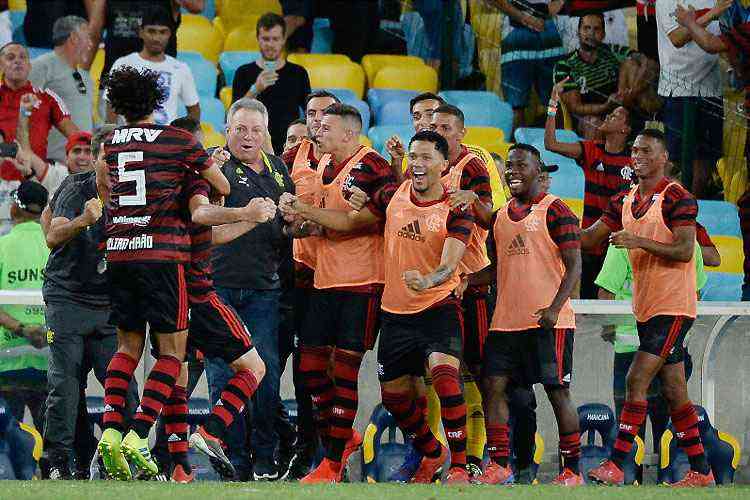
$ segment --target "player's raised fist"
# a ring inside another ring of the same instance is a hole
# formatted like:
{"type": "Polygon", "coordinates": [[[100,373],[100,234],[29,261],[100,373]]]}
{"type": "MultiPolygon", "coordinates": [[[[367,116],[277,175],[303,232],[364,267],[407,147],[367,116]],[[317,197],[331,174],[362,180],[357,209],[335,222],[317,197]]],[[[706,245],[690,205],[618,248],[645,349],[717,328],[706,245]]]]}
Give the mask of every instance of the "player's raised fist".
{"type": "Polygon", "coordinates": [[[92,198],[87,201],[84,206],[83,216],[85,220],[89,226],[94,224],[98,221],[102,214],[102,207],[100,202],[98,198],[92,198]]]}
{"type": "Polygon", "coordinates": [[[408,288],[415,291],[420,291],[424,290],[427,286],[426,280],[419,271],[415,270],[408,270],[404,272],[403,277],[404,281],[408,288]]]}
{"type": "Polygon", "coordinates": [[[363,191],[359,188],[353,185],[349,190],[351,194],[347,201],[352,208],[356,211],[360,211],[366,204],[369,200],[369,196],[363,191]]]}

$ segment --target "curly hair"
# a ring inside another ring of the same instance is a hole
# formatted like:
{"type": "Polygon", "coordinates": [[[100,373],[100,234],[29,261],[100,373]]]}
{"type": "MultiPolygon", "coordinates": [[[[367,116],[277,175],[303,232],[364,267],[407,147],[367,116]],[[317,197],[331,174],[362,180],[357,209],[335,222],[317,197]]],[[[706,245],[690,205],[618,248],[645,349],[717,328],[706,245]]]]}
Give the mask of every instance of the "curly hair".
{"type": "Polygon", "coordinates": [[[127,122],[132,123],[143,119],[151,115],[158,106],[165,101],[167,96],[166,89],[160,84],[158,73],[148,69],[141,70],[128,66],[124,66],[110,72],[106,79],[105,84],[108,100],[116,113],[124,116],[127,122]]]}

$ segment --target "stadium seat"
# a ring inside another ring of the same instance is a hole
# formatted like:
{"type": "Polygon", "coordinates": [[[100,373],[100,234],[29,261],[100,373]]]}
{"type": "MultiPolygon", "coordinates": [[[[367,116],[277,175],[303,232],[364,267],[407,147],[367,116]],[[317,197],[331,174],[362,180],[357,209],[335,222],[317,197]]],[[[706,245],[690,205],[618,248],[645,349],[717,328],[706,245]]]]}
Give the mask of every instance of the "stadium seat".
{"type": "Polygon", "coordinates": [[[97,88],[98,88],[102,73],[104,64],[105,57],[104,48],[99,48],[96,53],[92,62],[92,64],[89,70],[91,78],[97,88]]]}
{"type": "Polygon", "coordinates": [[[407,47],[407,52],[409,55],[419,57],[423,59],[428,59],[431,52],[429,42],[425,34],[425,29],[423,20],[421,16],[418,12],[404,12],[401,17],[401,27],[403,31],[407,47]]]}
{"type": "Polygon", "coordinates": [[[339,62],[327,62],[314,64],[305,67],[310,78],[311,87],[321,88],[345,88],[354,92],[355,96],[359,99],[363,97],[365,85],[365,81],[364,73],[360,65],[350,62],[343,63],[339,62]]]}
{"type": "Polygon", "coordinates": [[[707,272],[707,282],[701,292],[701,300],[708,301],[740,301],[742,293],[742,286],[745,276],[741,274],[714,272],[707,272]]]}
{"type": "Polygon", "coordinates": [[[710,237],[716,246],[721,258],[721,266],[706,269],[709,271],[728,273],[743,273],[743,265],[744,257],[743,244],[741,239],[733,236],[713,235],[710,237]]]}
{"type": "Polygon", "coordinates": [[[370,125],[371,115],[370,109],[367,103],[360,99],[351,99],[349,100],[343,100],[344,103],[352,106],[356,108],[359,112],[361,116],[362,120],[362,130],[368,130],[370,125]]]}
{"type": "Polygon", "coordinates": [[[406,102],[407,106],[411,99],[417,96],[418,92],[409,90],[389,89],[376,89],[370,88],[367,92],[367,100],[374,114],[377,114],[379,108],[389,102],[395,101],[400,102],[406,102]]]}
{"type": "Polygon", "coordinates": [[[183,20],[178,29],[177,34],[177,47],[178,51],[191,51],[200,53],[209,61],[216,63],[224,44],[222,35],[208,20],[201,16],[191,15],[182,15],[183,20]]]}
{"type": "Polygon", "coordinates": [[[37,463],[41,455],[42,447],[42,439],[37,430],[33,427],[18,421],[14,418],[5,400],[0,399],[0,479],[6,479],[29,480],[33,479],[37,469],[37,463]]]}
{"type": "Polygon", "coordinates": [[[449,103],[459,107],[465,115],[465,125],[470,126],[481,126],[494,127],[502,129],[506,137],[511,137],[513,122],[513,109],[507,102],[503,101],[494,93],[485,91],[444,91],[439,94],[449,103]]]}
{"type": "Polygon", "coordinates": [[[238,26],[228,32],[228,33],[224,41],[223,50],[224,52],[231,51],[258,51],[259,49],[256,35],[255,26],[238,26]]]}
{"type": "Polygon", "coordinates": [[[219,98],[224,106],[225,110],[228,110],[232,103],[232,87],[226,86],[220,90],[219,94],[219,98]]]}
{"type": "MultiPolygon", "coordinates": [[[[717,485],[729,485],[734,483],[735,472],[739,464],[741,451],[739,442],[734,436],[717,430],[712,424],[704,408],[695,405],[698,416],[698,428],[707,458],[712,470],[717,485]]],[[[672,424],[671,423],[662,436],[659,454],[659,467],[657,478],[659,484],[676,482],[682,479],[690,468],[686,454],[677,445],[672,424]]]]}
{"type": "Polygon", "coordinates": [[[201,112],[201,121],[203,122],[210,123],[215,131],[224,130],[225,126],[225,111],[223,103],[219,99],[209,96],[201,96],[200,102],[201,112]]]}
{"type": "Polygon", "coordinates": [[[230,31],[240,26],[251,26],[255,28],[258,18],[262,15],[268,12],[282,13],[278,0],[254,0],[250,1],[244,0],[222,0],[221,12],[220,16],[225,27],[230,31]]]}
{"type": "Polygon", "coordinates": [[[341,54],[311,54],[293,53],[288,56],[288,60],[293,63],[307,67],[312,65],[323,64],[339,63],[341,64],[352,63],[348,56],[341,54]]]}
{"type": "MultiPolygon", "coordinates": [[[[514,134],[516,142],[531,144],[544,144],[544,128],[517,128],[514,134]]],[[[571,143],[580,141],[581,140],[575,132],[573,131],[561,129],[556,129],[556,137],[558,141],[571,143]]]]}
{"type": "Polygon", "coordinates": [[[330,26],[330,20],[327,18],[315,18],[313,21],[313,37],[311,45],[311,53],[318,54],[324,54],[331,53],[333,41],[333,32],[330,26]]]}
{"type": "Polygon", "coordinates": [[[413,122],[409,110],[409,105],[408,101],[390,101],[378,108],[377,112],[375,115],[375,125],[409,125],[413,122]]]}
{"type": "Polygon", "coordinates": [[[52,49],[41,47],[28,47],[29,57],[30,60],[33,60],[52,51],[52,49]]]}
{"type": "Polygon", "coordinates": [[[698,200],[698,214],[697,219],[706,229],[711,236],[716,235],[723,235],[741,237],[737,207],[729,202],[712,200],[698,200]]]}
{"type": "Polygon", "coordinates": [[[391,136],[396,135],[401,139],[402,143],[408,144],[409,140],[414,134],[414,128],[410,125],[405,125],[401,126],[375,126],[370,128],[368,134],[369,139],[372,141],[372,148],[384,155],[388,155],[385,149],[385,143],[391,136]]]}
{"type": "Polygon", "coordinates": [[[573,211],[573,213],[580,219],[578,220],[582,219],[583,211],[583,199],[577,198],[565,198],[561,200],[573,211]]]}
{"type": "Polygon", "coordinates": [[[363,57],[361,62],[367,78],[368,85],[372,86],[378,72],[385,67],[390,66],[402,68],[402,71],[410,72],[413,67],[421,67],[425,65],[422,59],[414,56],[400,55],[372,54],[368,54],[363,57]]]}
{"type": "Polygon", "coordinates": [[[26,11],[12,10],[9,13],[13,35],[12,36],[12,41],[26,45],[26,41],[23,26],[26,11]]]}
{"type": "Polygon", "coordinates": [[[8,0],[8,9],[10,10],[21,11],[26,11],[27,9],[27,4],[26,0],[8,0]]]}
{"type": "Polygon", "coordinates": [[[358,99],[357,95],[351,89],[345,88],[312,88],[312,91],[319,90],[324,90],[329,92],[336,96],[340,101],[345,102],[352,100],[358,99]]]}
{"type": "Polygon", "coordinates": [[[211,124],[206,122],[202,122],[201,127],[204,135],[203,146],[206,148],[221,147],[226,144],[226,140],[225,136],[221,133],[215,130],[211,124]]]}
{"type": "Polygon", "coordinates": [[[411,67],[407,72],[402,67],[392,66],[387,66],[379,70],[371,87],[376,88],[383,88],[409,90],[413,90],[419,92],[436,92],[438,85],[438,79],[436,71],[428,65],[411,67]]]}
{"type": "Polygon", "coordinates": [[[396,441],[396,435],[401,433],[393,416],[379,403],[375,408],[363,435],[362,472],[363,480],[369,483],[379,483],[386,482],[400,467],[411,448],[411,444],[396,441]],[[388,442],[383,442],[382,435],[387,432],[388,442]]]}
{"type": "Polygon", "coordinates": [[[220,54],[219,59],[219,66],[224,74],[225,84],[230,87],[232,86],[235,73],[238,68],[243,65],[258,60],[260,57],[260,53],[256,51],[225,51],[220,54]]]}
{"type": "Polygon", "coordinates": [[[361,144],[372,148],[372,143],[368,137],[366,135],[360,134],[359,139],[359,143],[361,144]]]}
{"type": "MultiPolygon", "coordinates": [[[[551,186],[550,193],[562,198],[571,198],[575,199],[583,196],[585,185],[585,180],[582,170],[573,168],[560,166],[560,168],[557,172],[551,173],[551,186]]],[[[546,164],[548,162],[543,158],[546,164]]]]}
{"type": "Polygon", "coordinates": [[[463,142],[467,144],[475,144],[483,147],[491,152],[495,152],[502,155],[507,152],[507,148],[504,133],[501,129],[490,127],[479,127],[467,126],[465,136],[463,142]]]}
{"type": "Polygon", "coordinates": [[[187,64],[191,71],[198,93],[201,97],[206,96],[214,97],[216,92],[217,76],[218,72],[215,65],[209,61],[203,58],[202,54],[195,52],[178,52],[178,59],[187,64]]]}

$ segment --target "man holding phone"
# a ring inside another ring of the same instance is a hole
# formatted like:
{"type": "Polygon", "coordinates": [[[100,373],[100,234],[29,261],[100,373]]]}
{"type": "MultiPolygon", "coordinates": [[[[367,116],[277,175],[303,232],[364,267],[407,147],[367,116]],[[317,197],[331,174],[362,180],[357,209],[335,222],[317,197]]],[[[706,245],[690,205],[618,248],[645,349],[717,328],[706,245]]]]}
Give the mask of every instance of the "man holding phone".
{"type": "Polygon", "coordinates": [[[236,72],[233,83],[233,102],[245,97],[256,98],[266,106],[269,114],[269,127],[274,151],[280,154],[284,149],[287,128],[291,122],[300,117],[300,110],[304,109],[306,96],[310,93],[310,81],[306,70],[301,66],[286,61],[283,51],[286,40],[286,25],[283,17],[273,13],[267,13],[258,20],[256,27],[257,38],[261,54],[261,59],[239,67],[236,72]]]}

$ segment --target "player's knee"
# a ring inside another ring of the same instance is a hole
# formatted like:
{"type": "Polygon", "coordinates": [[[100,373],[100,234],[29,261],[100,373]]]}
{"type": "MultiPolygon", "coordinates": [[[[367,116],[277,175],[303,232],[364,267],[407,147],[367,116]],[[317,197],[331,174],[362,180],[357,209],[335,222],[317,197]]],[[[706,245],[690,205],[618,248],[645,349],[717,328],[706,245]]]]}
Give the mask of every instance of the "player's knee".
{"type": "Polygon", "coordinates": [[[230,367],[236,372],[243,370],[248,370],[252,372],[259,384],[266,372],[266,365],[259,355],[256,349],[253,349],[231,363],[230,367]]]}
{"type": "Polygon", "coordinates": [[[645,399],[647,389],[650,382],[642,372],[630,369],[626,377],[626,386],[627,398],[632,400],[635,399],[641,400],[645,399]]]}
{"type": "Polygon", "coordinates": [[[556,408],[559,408],[569,404],[571,400],[570,395],[569,389],[564,387],[556,386],[544,386],[545,391],[547,395],[551,405],[556,408]]]}
{"type": "Polygon", "coordinates": [[[688,399],[687,389],[685,384],[678,380],[667,378],[666,381],[663,377],[661,388],[662,395],[672,409],[673,407],[679,406],[688,399]]]}
{"type": "Polygon", "coordinates": [[[498,402],[507,401],[506,388],[507,384],[505,380],[499,377],[485,377],[482,382],[484,399],[486,399],[486,405],[493,405],[498,402]]]}

